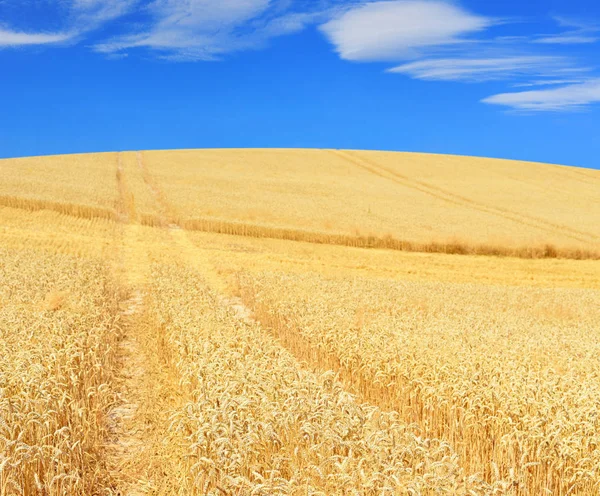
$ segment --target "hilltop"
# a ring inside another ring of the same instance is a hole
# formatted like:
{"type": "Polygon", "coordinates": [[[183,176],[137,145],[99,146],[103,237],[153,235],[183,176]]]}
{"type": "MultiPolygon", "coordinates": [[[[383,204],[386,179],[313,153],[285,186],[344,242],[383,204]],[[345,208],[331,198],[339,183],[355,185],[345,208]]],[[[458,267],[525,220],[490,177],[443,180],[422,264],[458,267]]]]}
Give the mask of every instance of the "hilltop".
{"type": "Polygon", "coordinates": [[[593,257],[600,245],[600,171],[536,163],[468,157],[388,152],[293,149],[243,149],[235,150],[180,150],[87,154],[0,160],[0,204],[37,210],[46,208],[80,216],[116,218],[120,215],[135,216],[142,224],[157,225],[165,221],[195,230],[327,243],[427,251],[516,255],[530,257],[559,255],[574,258],[593,257]]]}

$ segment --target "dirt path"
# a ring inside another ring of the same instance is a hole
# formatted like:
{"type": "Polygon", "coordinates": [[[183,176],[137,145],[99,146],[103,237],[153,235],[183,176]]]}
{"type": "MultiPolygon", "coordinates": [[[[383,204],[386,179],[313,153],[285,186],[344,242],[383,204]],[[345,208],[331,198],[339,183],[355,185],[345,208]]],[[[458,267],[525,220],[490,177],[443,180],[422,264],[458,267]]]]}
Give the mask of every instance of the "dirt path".
{"type": "MultiPolygon", "coordinates": [[[[128,299],[122,303],[121,317],[122,335],[118,350],[120,370],[114,385],[117,399],[109,414],[109,439],[107,445],[107,460],[113,484],[109,494],[122,496],[155,495],[179,495],[189,471],[185,454],[190,442],[170,428],[172,415],[184,408],[188,400],[184,390],[179,385],[179,379],[162,326],[155,318],[152,310],[160,295],[153,293],[151,266],[152,258],[152,232],[155,228],[139,225],[134,215],[123,215],[120,235],[118,277],[128,292],[128,299]]],[[[250,312],[239,298],[229,298],[225,281],[213,268],[201,248],[197,247],[183,229],[169,221],[168,206],[162,200],[162,225],[167,226],[171,240],[169,248],[170,254],[201,273],[212,287],[221,294],[220,302],[231,308],[235,315],[242,320],[251,320],[250,312]]],[[[124,197],[120,203],[126,205],[125,214],[135,212],[135,205],[125,202],[132,197],[128,193],[127,180],[120,166],[120,189],[124,197]]],[[[160,191],[151,180],[147,185],[160,202],[160,191]]],[[[142,157],[138,155],[138,165],[143,168],[142,157]]]]}
{"type": "Polygon", "coordinates": [[[175,248],[181,258],[186,264],[195,269],[202,275],[210,287],[215,290],[220,294],[227,295],[228,291],[227,285],[221,276],[215,270],[201,248],[197,247],[190,239],[188,233],[184,230],[172,224],[169,228],[170,233],[174,241],[175,248]]]}
{"type": "Polygon", "coordinates": [[[147,489],[151,488],[151,481],[138,478],[137,461],[143,459],[145,443],[144,433],[138,421],[140,404],[143,400],[140,396],[143,379],[147,372],[144,358],[141,352],[139,344],[131,332],[142,309],[144,302],[144,295],[140,290],[136,290],[129,300],[125,301],[125,307],[121,315],[123,319],[123,334],[119,345],[118,356],[120,371],[116,384],[117,388],[117,402],[109,413],[109,421],[111,440],[109,447],[109,466],[112,473],[112,479],[118,481],[116,485],[116,494],[135,496],[141,494],[147,494],[147,489]]]}
{"type": "Polygon", "coordinates": [[[120,262],[116,274],[129,296],[122,304],[120,313],[122,333],[118,349],[119,372],[113,385],[116,397],[115,405],[108,413],[108,435],[106,454],[112,482],[109,494],[123,496],[180,494],[181,481],[185,474],[184,440],[169,429],[172,414],[184,407],[187,399],[179,386],[179,379],[170,355],[161,326],[154,318],[151,310],[156,296],[153,292],[149,235],[152,229],[135,223],[135,217],[129,216],[129,223],[122,224],[118,249],[120,262]]]}
{"type": "Polygon", "coordinates": [[[161,222],[163,226],[172,225],[177,225],[178,214],[176,212],[174,208],[168,201],[164,193],[144,163],[144,159],[143,152],[139,151],[136,154],[137,164],[142,174],[143,179],[147,187],[155,199],[158,210],[160,212],[161,222]]]}
{"type": "Polygon", "coordinates": [[[175,368],[171,362],[160,330],[148,315],[147,309],[151,296],[140,290],[134,290],[123,311],[123,336],[119,346],[120,371],[115,385],[118,392],[116,405],[109,413],[111,440],[109,448],[109,465],[114,486],[111,494],[123,496],[178,494],[182,479],[185,475],[184,440],[169,431],[171,415],[185,406],[186,399],[181,393],[175,368]]]}

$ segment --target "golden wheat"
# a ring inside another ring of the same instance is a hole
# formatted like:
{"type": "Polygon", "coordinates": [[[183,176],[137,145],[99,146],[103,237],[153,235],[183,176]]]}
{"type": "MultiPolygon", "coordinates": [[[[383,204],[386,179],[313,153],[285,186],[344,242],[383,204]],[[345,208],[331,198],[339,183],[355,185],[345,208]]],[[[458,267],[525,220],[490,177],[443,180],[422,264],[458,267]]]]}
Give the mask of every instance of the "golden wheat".
{"type": "Polygon", "coordinates": [[[0,160],[0,205],[31,210],[47,209],[80,217],[98,217],[111,219],[116,215],[115,208],[118,202],[118,190],[116,186],[116,178],[118,154],[110,153],[106,154],[70,155],[0,160]]]}
{"type": "Polygon", "coordinates": [[[597,172],[545,165],[409,154],[283,150],[209,151],[133,152],[0,161],[0,496],[27,494],[283,495],[334,494],[594,495],[600,490],[599,294],[597,172]],[[562,205],[559,212],[548,207],[554,199],[562,205]],[[507,259],[480,255],[513,255],[507,259]]]}
{"type": "Polygon", "coordinates": [[[349,385],[375,404],[398,411],[404,421],[418,425],[420,434],[442,438],[456,449],[464,468],[472,473],[481,473],[488,480],[503,479],[514,485],[517,494],[593,494],[599,486],[600,440],[600,390],[597,386],[600,350],[597,346],[600,293],[590,290],[533,289],[454,284],[373,282],[366,280],[329,280],[313,276],[267,274],[240,278],[241,294],[264,324],[273,328],[281,339],[302,358],[318,366],[339,371],[349,385]]]}
{"type": "Polygon", "coordinates": [[[60,214],[53,211],[45,210],[33,212],[10,208],[0,207],[0,238],[4,247],[17,250],[23,247],[40,252],[54,254],[58,253],[83,256],[98,260],[107,260],[114,251],[114,240],[119,226],[111,221],[100,218],[93,218],[89,219],[60,214]]]}
{"type": "Polygon", "coordinates": [[[184,227],[237,234],[374,247],[414,249],[456,253],[504,254],[530,257],[559,255],[580,257],[589,252],[597,256],[600,240],[600,211],[595,197],[600,179],[599,172],[540,164],[432,155],[314,150],[183,150],[143,153],[144,165],[170,206],[173,217],[184,227]]]}
{"type": "Polygon", "coordinates": [[[229,282],[233,288],[238,274],[241,270],[256,273],[267,271],[294,274],[317,273],[340,279],[359,277],[388,280],[453,282],[530,287],[551,287],[600,289],[600,264],[594,260],[542,259],[526,259],[510,257],[464,256],[385,250],[370,250],[332,245],[324,245],[264,238],[256,238],[179,230],[195,247],[198,259],[204,262],[205,268],[204,272],[211,271],[229,282]]]}
{"type": "Polygon", "coordinates": [[[358,403],[341,386],[330,371],[318,377],[306,371],[256,324],[242,320],[210,291],[199,277],[185,267],[155,265],[152,313],[156,321],[163,323],[165,336],[180,374],[183,388],[190,390],[193,401],[173,416],[172,432],[183,432],[189,440],[188,467],[185,494],[438,494],[442,492],[454,494],[501,494],[503,483],[485,484],[476,477],[468,477],[459,469],[456,456],[449,445],[436,439],[423,439],[414,435],[395,413],[385,413],[375,407],[358,403]]]}
{"type": "Polygon", "coordinates": [[[147,178],[143,166],[141,152],[125,152],[119,154],[118,161],[117,177],[120,190],[120,195],[121,201],[120,210],[129,220],[152,226],[160,226],[161,209],[156,194],[147,182],[147,178]]]}
{"type": "Polygon", "coordinates": [[[600,259],[600,215],[594,195],[600,176],[596,172],[548,165],[456,157],[390,153],[305,150],[206,150],[202,151],[131,152],[0,160],[0,205],[31,210],[45,209],[85,218],[129,219],[152,226],[175,222],[184,228],[248,236],[266,237],[350,246],[439,253],[517,256],[525,258],[549,258],[600,259]],[[544,187],[535,178],[543,177],[544,187]]]}
{"type": "Polygon", "coordinates": [[[92,494],[105,476],[100,449],[104,435],[103,413],[112,401],[112,393],[108,385],[114,365],[114,346],[118,334],[116,318],[116,294],[110,286],[108,274],[101,264],[67,255],[42,255],[33,251],[22,249],[16,252],[0,248],[0,355],[3,359],[0,363],[0,495],[40,494],[55,495],[67,494],[80,495],[92,494]]]}

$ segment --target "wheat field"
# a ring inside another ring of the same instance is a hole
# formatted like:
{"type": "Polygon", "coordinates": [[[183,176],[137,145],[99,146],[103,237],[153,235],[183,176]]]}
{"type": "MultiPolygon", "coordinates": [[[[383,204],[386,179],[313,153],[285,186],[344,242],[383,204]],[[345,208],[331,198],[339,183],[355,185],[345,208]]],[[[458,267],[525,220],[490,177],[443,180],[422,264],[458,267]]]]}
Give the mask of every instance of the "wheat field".
{"type": "Polygon", "coordinates": [[[329,150],[190,150],[184,151],[130,152],[0,160],[0,496],[33,495],[545,495],[595,495],[600,493],[600,180],[600,172],[559,166],[462,157],[329,150]]]}
{"type": "Polygon", "coordinates": [[[222,223],[220,229],[238,234],[254,231],[258,235],[307,241],[318,240],[329,243],[338,236],[341,244],[351,244],[353,239],[372,237],[371,243],[385,247],[395,247],[393,240],[419,246],[457,245],[469,251],[479,248],[512,250],[539,249],[548,244],[566,250],[596,251],[600,238],[600,206],[597,193],[600,173],[573,168],[520,162],[430,155],[371,152],[303,150],[215,150],[209,151],[148,152],[143,153],[145,166],[161,185],[163,197],[170,203],[173,218],[183,225],[204,230],[222,223]],[[222,191],[232,191],[224,197],[222,191]]]}

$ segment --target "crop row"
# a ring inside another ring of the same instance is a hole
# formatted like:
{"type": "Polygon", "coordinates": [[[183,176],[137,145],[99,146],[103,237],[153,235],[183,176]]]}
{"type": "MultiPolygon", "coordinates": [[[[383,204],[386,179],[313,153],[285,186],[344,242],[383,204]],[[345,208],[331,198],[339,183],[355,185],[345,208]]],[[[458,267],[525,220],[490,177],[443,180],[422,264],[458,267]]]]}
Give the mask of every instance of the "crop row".
{"type": "Polygon", "coordinates": [[[466,472],[481,474],[487,481],[504,480],[519,494],[593,494],[600,485],[600,348],[598,338],[600,315],[598,291],[523,288],[431,283],[390,282],[355,279],[327,279],[314,275],[263,274],[241,276],[240,289],[244,301],[253,309],[258,320],[271,329],[297,356],[316,367],[338,371],[345,383],[373,403],[398,412],[405,422],[416,424],[419,435],[444,439],[455,449],[466,472]]]}
{"type": "MultiPolygon", "coordinates": [[[[456,455],[446,442],[416,436],[397,413],[385,412],[374,406],[360,403],[342,387],[332,372],[316,375],[302,368],[295,358],[256,323],[242,319],[210,290],[196,273],[182,266],[154,265],[151,314],[164,336],[180,375],[182,387],[189,391],[192,400],[174,416],[170,434],[187,438],[187,464],[180,470],[188,476],[182,483],[185,494],[252,494],[256,495],[311,494],[492,494],[494,488],[475,477],[469,477],[459,468],[456,455]]],[[[499,485],[495,488],[499,495],[502,489],[499,485]]]]}

